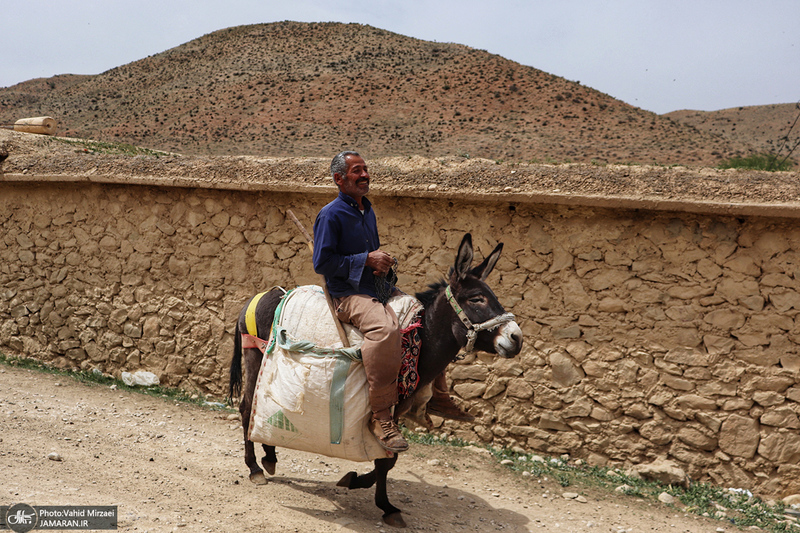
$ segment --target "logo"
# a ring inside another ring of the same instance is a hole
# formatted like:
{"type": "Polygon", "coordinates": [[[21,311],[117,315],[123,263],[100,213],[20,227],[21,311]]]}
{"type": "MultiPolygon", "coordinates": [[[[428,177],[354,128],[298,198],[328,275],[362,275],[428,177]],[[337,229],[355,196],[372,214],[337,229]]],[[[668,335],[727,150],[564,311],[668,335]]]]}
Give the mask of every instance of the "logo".
{"type": "Polygon", "coordinates": [[[30,531],[36,527],[38,520],[37,514],[34,508],[26,504],[17,504],[8,508],[5,519],[7,525],[13,532],[24,533],[30,531]]]}
{"type": "Polygon", "coordinates": [[[0,531],[9,529],[15,532],[26,533],[34,529],[53,530],[117,530],[117,524],[118,510],[117,506],[39,506],[33,507],[26,504],[17,504],[11,507],[5,506],[0,506],[0,531]]]}

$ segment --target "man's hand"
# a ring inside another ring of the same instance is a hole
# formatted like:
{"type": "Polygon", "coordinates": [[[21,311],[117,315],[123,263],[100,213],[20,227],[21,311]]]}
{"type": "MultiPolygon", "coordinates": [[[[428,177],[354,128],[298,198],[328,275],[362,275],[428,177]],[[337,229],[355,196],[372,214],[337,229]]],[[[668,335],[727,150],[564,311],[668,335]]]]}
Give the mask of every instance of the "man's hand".
{"type": "Polygon", "coordinates": [[[387,274],[389,270],[394,264],[394,258],[390,255],[380,250],[369,252],[365,265],[373,269],[373,273],[378,276],[382,276],[387,274]]]}

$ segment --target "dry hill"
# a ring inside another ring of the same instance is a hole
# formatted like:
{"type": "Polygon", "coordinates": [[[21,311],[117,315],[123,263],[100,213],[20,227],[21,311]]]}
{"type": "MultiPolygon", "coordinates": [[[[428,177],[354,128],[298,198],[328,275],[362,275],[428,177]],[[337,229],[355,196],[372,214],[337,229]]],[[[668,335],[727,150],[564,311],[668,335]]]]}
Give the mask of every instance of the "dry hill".
{"type": "Polygon", "coordinates": [[[708,112],[704,111],[684,110],[668,113],[663,116],[696,128],[701,131],[723,136],[733,142],[750,145],[754,151],[771,153],[778,150],[778,140],[792,131],[790,138],[796,141],[798,134],[798,124],[792,129],[800,111],[800,103],[739,107],[708,112]]]}
{"type": "Polygon", "coordinates": [[[369,157],[416,155],[429,157],[466,156],[509,161],[557,161],[707,165],[750,151],[748,144],[636,108],[590,88],[464,45],[428,42],[357,24],[285,22],[236,27],[212,33],[172,49],[91,77],[69,75],[33,80],[0,90],[0,122],[8,123],[22,117],[49,115],[60,121],[60,135],[126,143],[195,155],[328,156],[341,148],[356,148],[369,157]]]}

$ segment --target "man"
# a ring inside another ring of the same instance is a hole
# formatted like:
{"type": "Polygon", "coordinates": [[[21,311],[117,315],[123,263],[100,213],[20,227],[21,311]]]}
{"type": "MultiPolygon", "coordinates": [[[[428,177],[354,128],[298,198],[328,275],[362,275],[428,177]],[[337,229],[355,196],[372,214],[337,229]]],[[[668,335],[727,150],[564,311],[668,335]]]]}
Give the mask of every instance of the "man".
{"type": "Polygon", "coordinates": [[[370,178],[366,164],[358,152],[346,151],[334,156],[331,165],[331,174],[340,191],[337,198],[321,209],[315,221],[313,263],[316,272],[323,275],[337,311],[338,319],[357,327],[364,336],[361,352],[368,382],[372,415],[369,426],[383,448],[393,452],[405,451],[409,446],[392,417],[391,409],[398,401],[397,380],[402,358],[401,339],[398,320],[393,310],[379,301],[378,294],[390,294],[397,290],[385,278],[395,260],[387,253],[381,250],[375,214],[368,198],[370,178]]]}

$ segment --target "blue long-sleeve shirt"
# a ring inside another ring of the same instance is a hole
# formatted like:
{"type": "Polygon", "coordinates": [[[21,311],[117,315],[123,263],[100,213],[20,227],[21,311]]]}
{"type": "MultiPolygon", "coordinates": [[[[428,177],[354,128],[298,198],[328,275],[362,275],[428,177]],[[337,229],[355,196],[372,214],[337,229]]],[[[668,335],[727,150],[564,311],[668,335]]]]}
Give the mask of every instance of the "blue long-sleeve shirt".
{"type": "Polygon", "coordinates": [[[376,217],[370,202],[366,197],[362,198],[364,209],[363,215],[354,199],[340,191],[337,198],[321,209],[314,223],[314,240],[313,263],[315,272],[324,276],[331,296],[337,298],[357,294],[365,294],[376,298],[375,282],[376,278],[372,268],[366,267],[368,253],[380,248],[376,217]]]}

